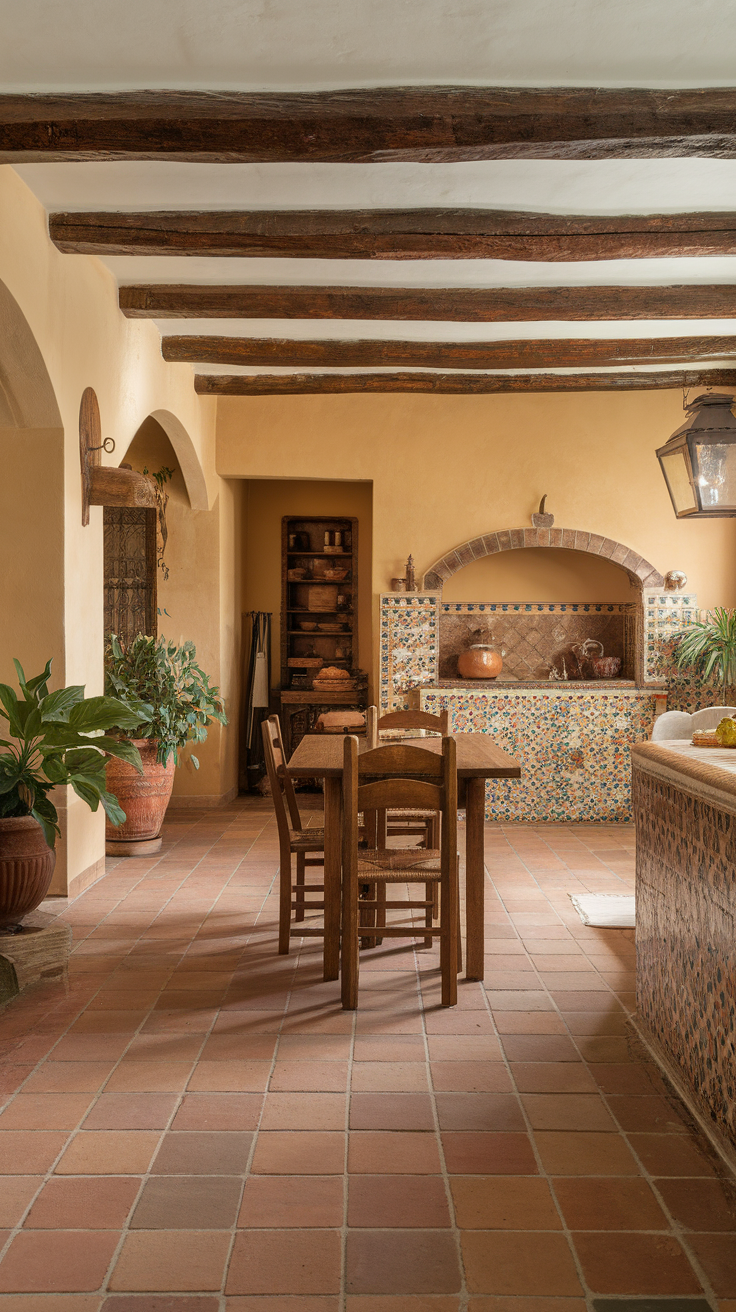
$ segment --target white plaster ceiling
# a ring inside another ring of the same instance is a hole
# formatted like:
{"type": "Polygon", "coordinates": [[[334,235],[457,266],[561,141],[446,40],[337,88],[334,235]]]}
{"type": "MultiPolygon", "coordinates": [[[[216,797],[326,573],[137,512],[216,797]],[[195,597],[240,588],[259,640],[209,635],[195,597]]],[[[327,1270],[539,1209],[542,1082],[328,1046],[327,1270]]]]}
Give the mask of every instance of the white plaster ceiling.
{"type": "Polygon", "coordinates": [[[0,49],[0,83],[5,91],[108,90],[136,88],[261,89],[324,89],[338,87],[423,84],[550,85],[680,87],[735,85],[736,5],[726,0],[602,0],[206,0],[24,0],[4,0],[0,49]]]}
{"type": "MultiPolygon", "coordinates": [[[[108,91],[132,89],[288,90],[407,85],[698,87],[736,85],[736,4],[728,0],[587,0],[207,0],[130,0],[115,6],[96,0],[29,0],[23,5],[4,0],[0,49],[0,91],[108,91]]],[[[26,164],[16,170],[49,211],[477,207],[569,214],[665,213],[736,210],[736,160],[668,158],[640,160],[516,160],[442,164],[220,164],[147,161],[26,164]]],[[[548,263],[477,260],[400,261],[318,260],[130,256],[103,260],[120,284],[156,283],[456,287],[733,284],[736,308],[736,257],[548,263]]],[[[165,334],[295,338],[451,341],[732,334],[734,320],[467,323],[328,320],[158,320],[165,334]]],[[[273,372],[282,370],[203,366],[201,372],[273,372]]]]}

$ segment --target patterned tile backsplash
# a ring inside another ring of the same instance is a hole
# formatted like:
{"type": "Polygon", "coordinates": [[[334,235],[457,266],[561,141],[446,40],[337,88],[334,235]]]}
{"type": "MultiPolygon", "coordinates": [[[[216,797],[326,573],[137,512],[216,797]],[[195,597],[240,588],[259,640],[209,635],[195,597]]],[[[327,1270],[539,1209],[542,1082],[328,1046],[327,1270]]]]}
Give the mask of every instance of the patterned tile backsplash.
{"type": "Polygon", "coordinates": [[[506,750],[526,762],[522,781],[488,784],[486,814],[489,819],[521,822],[630,820],[630,745],[648,738],[666,692],[668,709],[695,710],[721,701],[720,688],[690,671],[678,672],[674,657],[676,635],[700,616],[695,595],[644,591],[642,607],[628,605],[443,603],[439,592],[382,595],[380,614],[380,708],[383,713],[418,703],[434,712],[448,705],[455,731],[490,732],[506,750]],[[582,625],[598,625],[606,651],[616,655],[614,633],[620,633],[621,651],[638,686],[629,688],[552,683],[547,688],[474,687],[458,679],[458,688],[438,687],[443,661],[449,658],[444,639],[477,630],[498,635],[502,626],[517,635],[514,661],[530,664],[546,649],[547,630],[568,636],[584,631],[582,625]]]}
{"type": "Polygon", "coordinates": [[[534,604],[505,606],[489,604],[441,603],[439,614],[439,678],[444,679],[457,678],[457,659],[459,654],[475,643],[490,643],[501,652],[504,662],[502,677],[511,677],[521,680],[547,678],[551,669],[575,669],[576,658],[572,648],[589,640],[600,643],[606,655],[619,657],[622,662],[621,677],[634,679],[634,652],[627,650],[625,620],[626,611],[636,612],[637,607],[624,604],[534,604]]]}

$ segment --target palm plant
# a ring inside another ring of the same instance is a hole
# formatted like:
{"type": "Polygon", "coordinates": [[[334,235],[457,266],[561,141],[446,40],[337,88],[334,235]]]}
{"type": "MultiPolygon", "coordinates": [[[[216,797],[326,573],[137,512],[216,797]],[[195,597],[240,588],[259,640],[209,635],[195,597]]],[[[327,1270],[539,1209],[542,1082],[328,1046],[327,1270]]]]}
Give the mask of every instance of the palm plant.
{"type": "Polygon", "coordinates": [[[693,623],[679,639],[676,651],[678,670],[690,665],[701,671],[706,679],[714,675],[722,686],[722,704],[726,705],[726,687],[736,684],[736,610],[730,610],[724,607],[718,607],[707,613],[705,619],[693,623]]]}
{"type": "Polygon", "coordinates": [[[0,819],[30,815],[41,825],[49,847],[53,848],[59,829],[57,812],[48,795],[56,785],[70,785],[94,812],[101,803],[112,824],[119,825],[127,818],[115,797],[107,791],[105,770],[107,758],[116,755],[142,771],[139,753],[132,743],[107,736],[104,730],[128,730],[148,718],[148,709],[138,702],[131,704],[109,696],[84,697],[84,686],[71,686],[48,693],[52,663],[50,659],[42,673],[27,680],[20,662],[14,660],[21,697],[7,684],[0,684],[0,717],[5,720],[10,738],[0,738],[0,777],[0,819]]]}

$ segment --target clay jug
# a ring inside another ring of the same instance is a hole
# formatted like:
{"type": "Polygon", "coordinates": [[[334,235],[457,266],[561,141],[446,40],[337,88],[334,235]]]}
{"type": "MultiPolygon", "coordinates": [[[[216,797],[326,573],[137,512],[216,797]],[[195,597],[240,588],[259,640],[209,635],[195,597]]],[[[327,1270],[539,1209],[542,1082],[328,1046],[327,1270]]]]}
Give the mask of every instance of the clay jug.
{"type": "Polygon", "coordinates": [[[470,648],[459,654],[458,661],[458,672],[462,678],[473,679],[495,679],[503,668],[503,659],[497,650],[491,646],[480,644],[473,644],[470,648]]]}

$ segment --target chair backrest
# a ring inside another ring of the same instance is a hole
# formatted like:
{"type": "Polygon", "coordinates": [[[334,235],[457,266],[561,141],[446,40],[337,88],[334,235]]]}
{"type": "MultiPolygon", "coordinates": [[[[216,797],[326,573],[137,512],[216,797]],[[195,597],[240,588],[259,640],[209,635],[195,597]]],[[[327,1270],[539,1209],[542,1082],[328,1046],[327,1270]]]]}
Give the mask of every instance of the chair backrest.
{"type": "Polygon", "coordinates": [[[736,708],[729,706],[715,706],[702,709],[692,713],[692,730],[708,730],[716,728],[722,718],[736,718],[736,708]]]}
{"type": "Polygon", "coordinates": [[[343,770],[343,826],[345,872],[357,869],[358,812],[405,807],[439,811],[442,815],[441,838],[443,860],[455,859],[457,848],[457,790],[456,745],[452,737],[443,737],[441,753],[411,744],[388,744],[360,753],[356,736],[347,736],[344,741],[343,770]]]}
{"type": "Polygon", "coordinates": [[[663,741],[690,738],[692,731],[692,717],[690,713],[678,711],[668,711],[657,717],[652,728],[651,741],[663,741]]]}
{"type": "Polygon", "coordinates": [[[428,712],[420,710],[403,710],[387,713],[379,718],[376,706],[370,706],[366,713],[367,735],[369,743],[374,747],[378,745],[380,730],[415,728],[429,729],[446,737],[449,731],[449,711],[444,709],[436,716],[428,712]]]}
{"type": "Polygon", "coordinates": [[[262,730],[266,765],[280,837],[288,839],[289,829],[301,829],[302,825],[292,781],[287,770],[278,716],[274,715],[262,722],[262,730]]]}

